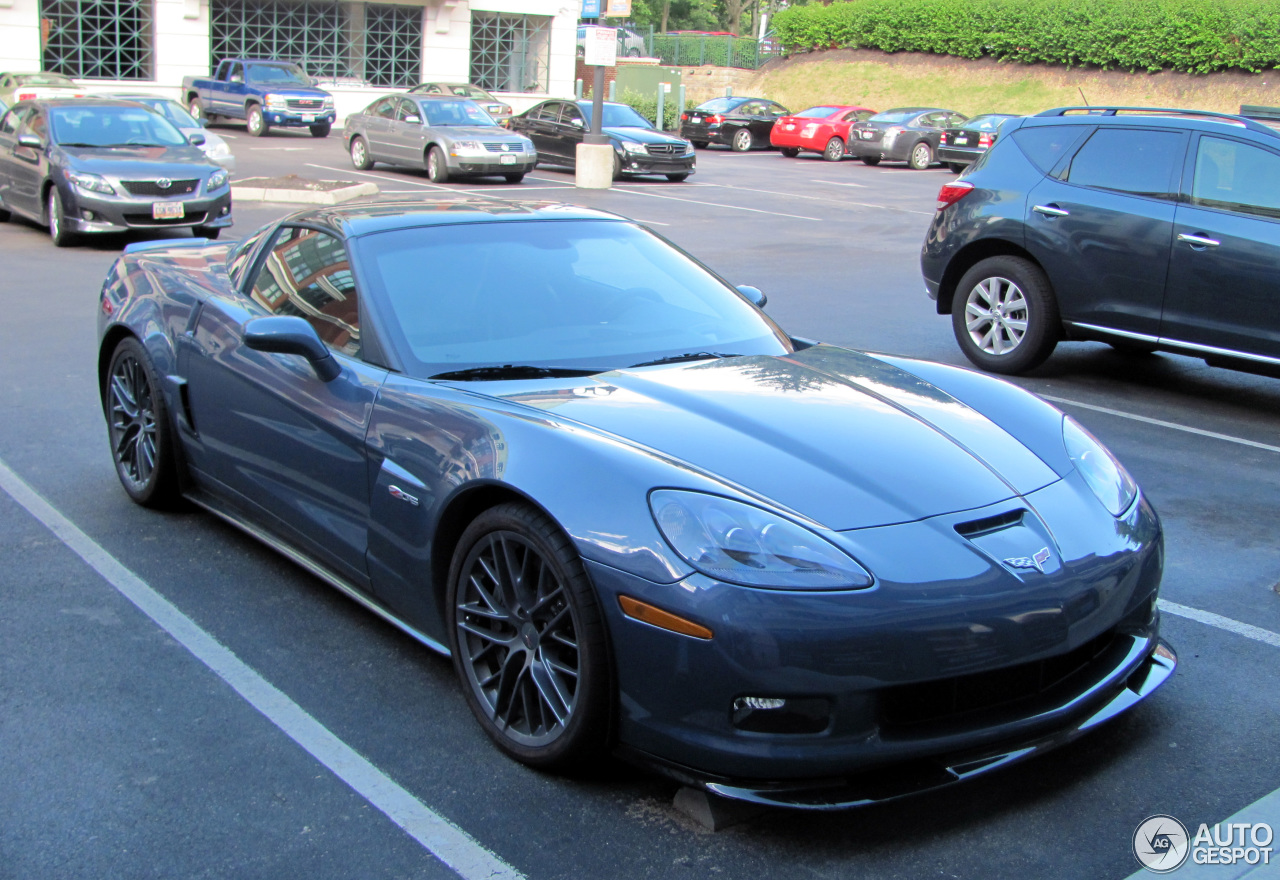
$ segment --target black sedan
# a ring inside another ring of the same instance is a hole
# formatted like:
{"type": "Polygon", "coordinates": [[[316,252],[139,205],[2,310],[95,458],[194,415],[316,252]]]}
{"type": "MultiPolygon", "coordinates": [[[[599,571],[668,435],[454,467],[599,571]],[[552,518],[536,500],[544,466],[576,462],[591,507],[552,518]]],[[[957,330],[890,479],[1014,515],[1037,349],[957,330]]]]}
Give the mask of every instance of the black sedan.
{"type": "Polygon", "coordinates": [[[681,134],[699,148],[704,148],[713,143],[730,146],[733,151],[744,152],[757,148],[771,148],[770,134],[775,122],[790,113],[783,105],[766,99],[745,97],[723,97],[706,102],[681,115],[681,134]]]}
{"type": "MultiPolygon", "coordinates": [[[[607,136],[614,150],[614,178],[638,175],[664,175],[671,181],[682,181],[695,172],[696,158],[694,148],[688,141],[659,131],[646,119],[627,104],[604,102],[603,107],[603,134],[607,136]]],[[[537,151],[537,163],[576,168],[576,149],[590,129],[592,101],[548,100],[512,118],[510,128],[531,139],[537,151]]]]}
{"type": "Polygon", "coordinates": [[[73,242],[79,234],[162,228],[189,227],[199,237],[216,240],[222,228],[232,225],[230,184],[227,172],[208,159],[198,146],[205,141],[200,132],[187,137],[156,112],[131,101],[75,98],[26,101],[13,106],[0,120],[0,219],[14,212],[48,227],[55,244],[62,247],[73,242]]]}
{"type": "Polygon", "coordinates": [[[968,118],[963,114],[945,109],[913,107],[892,109],[878,114],[851,127],[849,132],[848,153],[869,165],[877,165],[881,160],[904,161],[913,169],[924,170],[934,163],[943,130],[957,125],[968,118]]]}
{"type": "Polygon", "coordinates": [[[1017,118],[1015,114],[983,114],[971,118],[957,126],[946,129],[942,134],[936,154],[937,159],[946,165],[953,173],[960,173],[991,147],[995,143],[1001,125],[1006,119],[1017,118]]]}
{"type": "Polygon", "coordinates": [[[234,246],[165,242],[131,245],[111,269],[97,303],[100,390],[114,468],[127,494],[144,505],[163,505],[181,494],[288,556],[452,662],[477,722],[506,754],[536,767],[576,769],[612,751],[729,797],[813,808],[859,805],[968,779],[1061,744],[1131,708],[1172,675],[1177,657],[1158,637],[1163,535],[1156,515],[1123,466],[1078,424],[1039,398],[993,377],[929,362],[859,352],[789,337],[760,310],[761,291],[731,285],[652,232],[623,218],[574,206],[489,200],[365,204],[304,212],[264,228],[234,246]]]}

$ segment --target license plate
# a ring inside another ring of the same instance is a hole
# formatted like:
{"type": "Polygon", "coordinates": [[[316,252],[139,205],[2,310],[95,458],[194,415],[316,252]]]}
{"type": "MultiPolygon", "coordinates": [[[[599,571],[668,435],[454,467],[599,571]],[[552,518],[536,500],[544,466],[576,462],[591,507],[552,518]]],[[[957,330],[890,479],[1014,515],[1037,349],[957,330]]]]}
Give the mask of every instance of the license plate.
{"type": "Polygon", "coordinates": [[[501,105],[494,105],[490,104],[492,105],[488,105],[488,111],[492,114],[499,113],[502,109],[501,105]]]}
{"type": "Polygon", "coordinates": [[[152,210],[153,219],[180,219],[185,217],[185,206],[183,202],[174,202],[157,202],[153,203],[152,210]]]}
{"type": "Polygon", "coordinates": [[[501,155],[498,162],[502,165],[512,165],[516,164],[516,157],[513,155],[501,155]]]}
{"type": "Polygon", "coordinates": [[[690,116],[690,122],[697,124],[702,122],[704,120],[698,116],[690,116]]]}
{"type": "Polygon", "coordinates": [[[302,121],[306,122],[310,122],[314,121],[316,117],[315,114],[301,114],[302,121]]]}
{"type": "Polygon", "coordinates": [[[794,131],[796,127],[794,124],[788,124],[784,126],[784,130],[789,131],[794,131]]]}
{"type": "Polygon", "coordinates": [[[861,139],[868,140],[873,138],[873,132],[864,130],[859,132],[859,138],[861,139]]]}
{"type": "Polygon", "coordinates": [[[969,141],[967,137],[959,136],[954,139],[954,144],[959,145],[967,145],[969,141]]]}

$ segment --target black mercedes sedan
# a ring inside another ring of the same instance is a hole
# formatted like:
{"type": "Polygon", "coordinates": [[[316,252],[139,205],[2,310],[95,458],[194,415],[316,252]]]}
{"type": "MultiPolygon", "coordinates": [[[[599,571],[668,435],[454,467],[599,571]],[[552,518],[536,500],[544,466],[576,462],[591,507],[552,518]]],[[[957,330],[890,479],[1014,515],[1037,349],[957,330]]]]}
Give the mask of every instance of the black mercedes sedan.
{"type": "MultiPolygon", "coordinates": [[[[695,172],[696,159],[693,146],[689,141],[656,130],[654,125],[627,104],[607,102],[603,104],[603,133],[609,138],[614,150],[614,178],[636,175],[664,175],[671,181],[682,181],[695,172]]],[[[540,164],[576,167],[576,148],[590,130],[592,101],[547,100],[510,119],[510,127],[534,141],[540,164]]]]}
{"type": "Polygon", "coordinates": [[[681,115],[681,134],[698,147],[704,148],[713,143],[728,145],[734,151],[745,152],[755,148],[771,148],[771,130],[778,119],[790,115],[790,111],[780,104],[766,99],[747,97],[723,97],[706,102],[681,115]]]}
{"type": "Polygon", "coordinates": [[[848,153],[869,165],[877,165],[881,160],[904,161],[913,169],[922,170],[931,166],[935,161],[943,130],[958,125],[968,119],[965,115],[955,111],[936,108],[909,107],[887,110],[851,127],[849,134],[848,153]]]}
{"type": "Polygon", "coordinates": [[[72,244],[80,234],[178,227],[191,228],[196,236],[215,240],[222,229],[232,225],[230,180],[226,171],[207,158],[199,147],[204,141],[202,133],[186,136],[156,112],[130,101],[85,98],[23,101],[0,117],[0,220],[15,212],[47,227],[56,246],[72,244]]]}

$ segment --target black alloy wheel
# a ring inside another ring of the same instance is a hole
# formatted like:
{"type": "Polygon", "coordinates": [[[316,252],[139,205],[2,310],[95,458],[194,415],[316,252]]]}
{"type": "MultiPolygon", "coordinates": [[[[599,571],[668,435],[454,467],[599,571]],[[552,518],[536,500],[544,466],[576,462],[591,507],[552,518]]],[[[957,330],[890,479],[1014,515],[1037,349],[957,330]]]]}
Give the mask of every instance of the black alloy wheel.
{"type": "Polygon", "coordinates": [[[449,582],[449,631],[453,660],[471,709],[488,734],[503,751],[525,764],[548,769],[579,767],[603,755],[609,729],[611,682],[605,631],[594,590],[570,539],[544,514],[527,504],[512,501],[484,511],[466,528],[453,558],[449,582]]]}
{"type": "Polygon", "coordinates": [[[108,369],[106,393],[106,408],[112,457],[122,486],[136,503],[151,507],[166,507],[176,500],[178,493],[177,470],[168,414],[148,353],[137,339],[130,337],[118,343],[108,369]]]}

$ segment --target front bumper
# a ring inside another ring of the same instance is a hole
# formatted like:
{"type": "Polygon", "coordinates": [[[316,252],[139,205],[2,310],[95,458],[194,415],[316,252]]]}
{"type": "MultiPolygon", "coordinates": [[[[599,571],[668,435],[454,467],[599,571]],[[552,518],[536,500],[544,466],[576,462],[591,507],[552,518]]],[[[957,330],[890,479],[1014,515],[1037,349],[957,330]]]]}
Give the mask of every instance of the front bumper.
{"type": "Polygon", "coordinates": [[[65,219],[71,228],[80,233],[117,232],[134,229],[184,228],[197,226],[223,228],[233,226],[231,189],[228,185],[220,192],[211,196],[193,196],[189,198],[173,200],[150,198],[108,196],[88,193],[77,187],[59,188],[63,198],[65,219]],[[183,203],[183,218],[157,219],[153,216],[153,203],[179,201],[183,203]]]}
{"type": "Polygon", "coordinates": [[[336,112],[331,109],[315,113],[303,113],[298,111],[263,108],[263,115],[268,124],[278,127],[307,127],[323,125],[332,125],[336,118],[336,112]]]}
{"type": "Polygon", "coordinates": [[[655,174],[681,174],[690,175],[695,174],[696,156],[692,154],[680,156],[655,156],[651,154],[628,153],[630,152],[617,152],[620,160],[620,173],[636,175],[655,174]]]}
{"type": "Polygon", "coordinates": [[[450,170],[459,174],[474,175],[496,175],[532,172],[536,164],[536,153],[524,154],[505,154],[511,157],[513,161],[504,165],[499,157],[503,154],[494,154],[490,156],[451,156],[450,170]]]}
{"type": "Polygon", "coordinates": [[[1075,474],[1028,496],[983,509],[865,531],[854,554],[878,579],[871,589],[828,593],[744,588],[694,574],[675,584],[657,584],[598,563],[587,563],[610,630],[618,677],[620,752],[674,777],[730,797],[821,808],[883,800],[947,784],[1059,745],[1135,704],[1167,678],[1177,659],[1159,640],[1155,601],[1164,559],[1159,521],[1144,499],[1118,520],[1104,513],[1075,474]],[[1047,541],[1055,553],[1043,572],[1011,571],[999,561],[1024,549],[991,544],[986,536],[957,540],[957,526],[998,513],[1020,503],[1056,525],[1028,530],[1028,553],[1047,541]],[[712,629],[710,640],[681,636],[623,614],[617,598],[623,594],[712,629]],[[779,699],[787,703],[771,718],[754,710],[779,699]]]}

